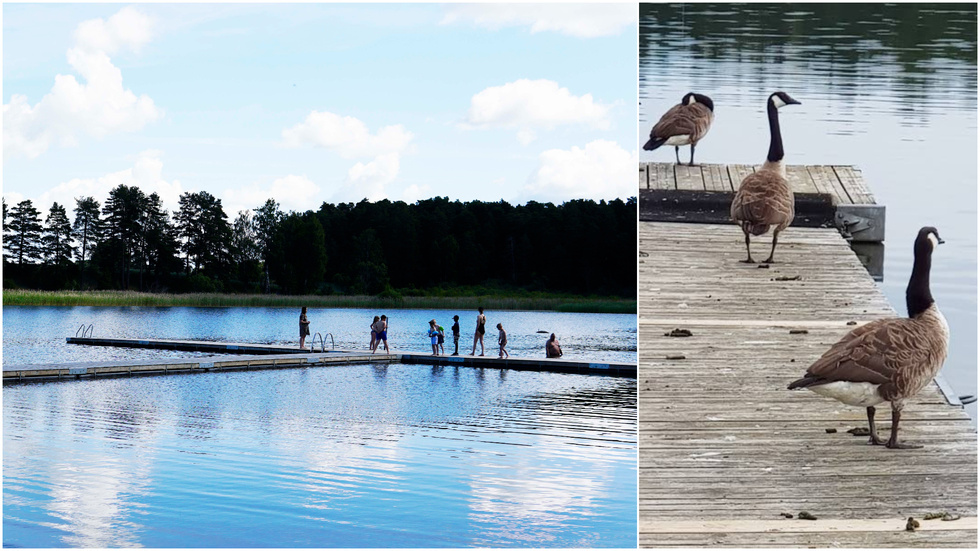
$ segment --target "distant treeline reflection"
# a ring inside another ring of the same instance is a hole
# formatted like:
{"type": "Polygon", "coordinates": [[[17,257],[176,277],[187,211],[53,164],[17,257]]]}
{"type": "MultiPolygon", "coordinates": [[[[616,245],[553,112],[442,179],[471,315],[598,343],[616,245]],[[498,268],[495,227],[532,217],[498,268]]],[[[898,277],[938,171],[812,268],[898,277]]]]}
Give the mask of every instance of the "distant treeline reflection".
{"type": "Polygon", "coordinates": [[[815,61],[831,61],[837,65],[852,65],[889,55],[904,73],[926,75],[935,70],[922,63],[934,60],[957,60],[973,67],[972,80],[975,89],[977,54],[977,4],[896,4],[848,3],[806,4],[667,4],[641,4],[640,45],[641,64],[667,62],[679,42],[685,44],[696,57],[711,59],[739,59],[747,55],[762,55],[774,62],[779,62],[786,48],[805,49],[808,59],[815,61]]]}
{"type": "Polygon", "coordinates": [[[76,198],[74,223],[69,222],[65,205],[53,204],[45,219],[29,200],[10,206],[3,204],[4,244],[4,287],[40,289],[115,289],[179,293],[196,292],[311,294],[368,294],[392,297],[458,288],[463,292],[537,292],[634,298],[636,281],[636,199],[606,201],[574,200],[558,205],[534,202],[516,206],[503,202],[460,202],[438,197],[410,204],[387,201],[334,204],[323,203],[317,211],[283,213],[273,199],[229,222],[219,200],[206,192],[182,194],[179,210],[168,213],[155,193],[148,196],[136,187],[119,185],[101,206],[93,197],[76,198]]]}

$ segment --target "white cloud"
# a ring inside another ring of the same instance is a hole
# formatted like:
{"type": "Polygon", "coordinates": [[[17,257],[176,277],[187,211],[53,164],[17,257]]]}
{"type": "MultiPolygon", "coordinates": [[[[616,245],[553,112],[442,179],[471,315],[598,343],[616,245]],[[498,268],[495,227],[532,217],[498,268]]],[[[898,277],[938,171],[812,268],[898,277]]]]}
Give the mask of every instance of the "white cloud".
{"type": "Polygon", "coordinates": [[[623,3],[577,4],[501,4],[461,4],[448,7],[441,23],[448,24],[464,21],[492,30],[496,30],[506,27],[529,27],[532,33],[551,31],[579,38],[591,38],[618,34],[628,29],[635,28],[638,21],[638,12],[635,4],[623,3]]]}
{"type": "Polygon", "coordinates": [[[379,157],[368,163],[357,163],[350,169],[343,185],[337,190],[332,199],[338,202],[357,202],[365,198],[370,201],[377,201],[387,197],[386,186],[396,179],[400,165],[399,156],[396,152],[378,156],[379,157]]]}
{"type": "Polygon", "coordinates": [[[422,199],[426,199],[431,197],[431,187],[428,185],[424,185],[412,184],[404,189],[401,195],[401,200],[409,204],[411,204],[422,199]]]}
{"type": "Polygon", "coordinates": [[[288,147],[311,145],[325,148],[347,159],[373,158],[370,162],[358,162],[350,168],[344,182],[330,198],[334,201],[359,201],[366,198],[370,201],[377,201],[388,197],[386,187],[397,178],[400,166],[400,155],[409,147],[414,135],[400,124],[381,127],[375,134],[371,134],[366,124],[354,117],[343,116],[328,112],[320,112],[313,110],[302,123],[282,131],[283,144],[288,147]]]}
{"type": "Polygon", "coordinates": [[[132,167],[95,178],[75,178],[59,184],[35,197],[30,197],[38,209],[45,213],[55,201],[65,206],[70,213],[75,207],[75,198],[92,196],[103,205],[111,190],[121,184],[138,187],[147,195],[156,192],[161,198],[164,208],[173,211],[179,207],[178,198],[185,191],[178,180],[167,181],[163,177],[163,164],[160,151],[148,150],[138,155],[132,167]]]}
{"type": "Polygon", "coordinates": [[[153,22],[148,16],[131,7],[125,7],[107,20],[97,19],[85,21],[79,24],[73,34],[77,46],[88,51],[113,54],[125,47],[137,53],[152,37],[152,30],[153,22]]]}
{"type": "Polygon", "coordinates": [[[222,193],[222,204],[230,220],[234,220],[240,210],[251,210],[262,206],[267,199],[271,198],[278,202],[283,210],[302,212],[309,210],[317,210],[322,201],[318,198],[321,188],[304,175],[287,175],[272,182],[270,186],[264,187],[255,182],[248,187],[227,189],[222,193]]]}
{"type": "Polygon", "coordinates": [[[474,95],[464,123],[465,127],[490,128],[518,128],[518,140],[525,146],[536,138],[533,128],[550,129],[560,125],[581,124],[604,130],[610,127],[609,115],[610,107],[594,100],[591,94],[576,96],[556,82],[542,79],[537,80],[522,79],[499,86],[489,87],[474,95]]]}
{"type": "Polygon", "coordinates": [[[636,194],[634,173],[638,160],[637,151],[629,152],[614,142],[605,140],[595,140],[581,148],[574,146],[569,150],[556,149],[546,150],[539,155],[539,168],[530,176],[522,194],[531,200],[558,202],[573,199],[603,199],[626,198],[636,194]]]}
{"type": "Polygon", "coordinates": [[[343,116],[328,112],[320,112],[313,110],[303,122],[282,131],[283,143],[289,147],[297,147],[308,144],[325,148],[335,152],[345,158],[374,157],[385,154],[401,152],[408,146],[413,137],[412,133],[408,131],[401,125],[391,125],[380,128],[376,134],[371,134],[366,125],[358,119],[350,116],[343,116]]]}
{"type": "Polygon", "coordinates": [[[82,22],[74,33],[75,45],[67,51],[67,62],[85,82],[79,82],[74,75],[56,75],[52,90],[32,107],[25,95],[13,94],[10,103],[3,106],[3,149],[5,157],[36,158],[55,143],[65,146],[76,145],[79,134],[100,138],[112,133],[135,131],[160,118],[162,114],[148,95],[138,96],[123,86],[121,70],[112,64],[109,55],[124,47],[137,50],[151,38],[151,20],[133,8],[127,7],[105,21],[99,19],[82,22]]]}

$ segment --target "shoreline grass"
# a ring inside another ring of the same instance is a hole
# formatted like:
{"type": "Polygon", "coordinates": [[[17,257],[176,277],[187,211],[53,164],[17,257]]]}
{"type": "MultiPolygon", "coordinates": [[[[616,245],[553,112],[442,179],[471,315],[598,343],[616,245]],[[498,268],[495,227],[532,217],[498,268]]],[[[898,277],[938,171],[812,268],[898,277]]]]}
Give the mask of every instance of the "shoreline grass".
{"type": "Polygon", "coordinates": [[[522,310],[567,312],[636,314],[636,300],[607,297],[574,297],[556,296],[510,297],[502,295],[455,296],[405,296],[398,298],[385,298],[367,295],[268,295],[201,293],[178,294],[144,293],[132,291],[43,291],[17,290],[3,290],[3,306],[103,306],[108,307],[129,306],[152,307],[289,307],[334,308],[475,309],[479,306],[495,310],[522,310]]]}

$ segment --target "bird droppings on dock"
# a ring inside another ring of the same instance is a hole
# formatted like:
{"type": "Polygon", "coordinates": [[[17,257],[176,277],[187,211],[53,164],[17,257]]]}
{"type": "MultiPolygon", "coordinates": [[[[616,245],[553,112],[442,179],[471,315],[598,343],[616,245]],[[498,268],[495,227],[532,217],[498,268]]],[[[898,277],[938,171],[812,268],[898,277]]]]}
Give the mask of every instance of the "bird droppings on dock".
{"type": "Polygon", "coordinates": [[[865,444],[866,439],[839,437],[824,430],[833,426],[840,432],[867,422],[865,412],[819,397],[784,390],[800,374],[798,364],[809,365],[854,326],[896,313],[836,228],[789,228],[780,236],[781,258],[766,273],[737,264],[745,256],[740,228],[730,225],[640,222],[640,246],[655,260],[639,266],[639,377],[650,382],[639,389],[639,546],[644,547],[704,546],[719,538],[730,546],[824,547],[832,541],[840,547],[976,547],[976,497],[977,493],[976,432],[964,410],[932,383],[906,405],[902,422],[910,437],[928,444],[922,450],[892,450],[865,444]],[[914,535],[903,532],[908,516],[931,510],[955,510],[967,521],[923,523],[914,535]],[[803,504],[819,521],[779,518],[783,511],[803,504]],[[770,278],[806,273],[806,284],[771,284],[770,278]],[[663,338],[663,334],[681,326],[692,331],[696,339],[663,338]],[[692,462],[689,455],[720,451],[715,461],[692,462]],[[789,333],[794,329],[807,329],[806,337],[789,333]],[[663,359],[684,354],[684,362],[663,359]]]}

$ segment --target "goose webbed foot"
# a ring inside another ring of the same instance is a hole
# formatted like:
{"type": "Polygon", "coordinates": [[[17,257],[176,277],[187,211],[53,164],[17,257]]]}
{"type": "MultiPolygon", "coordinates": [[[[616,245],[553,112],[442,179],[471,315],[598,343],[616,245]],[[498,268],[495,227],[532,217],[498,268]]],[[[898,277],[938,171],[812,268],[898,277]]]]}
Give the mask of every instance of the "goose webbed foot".
{"type": "Polygon", "coordinates": [[[742,263],[749,264],[754,264],[756,263],[752,258],[750,255],[747,259],[739,261],[742,263]]]}
{"type": "Polygon", "coordinates": [[[772,256],[771,256],[762,262],[765,264],[771,264],[775,263],[775,262],[772,256]]]}
{"type": "Polygon", "coordinates": [[[898,437],[898,429],[902,410],[893,408],[892,413],[892,418],[891,435],[885,446],[890,449],[918,449],[923,447],[920,445],[899,442],[898,437]]]}
{"type": "Polygon", "coordinates": [[[890,449],[920,449],[924,446],[915,444],[908,443],[904,443],[890,440],[886,443],[886,447],[890,449]]]}

